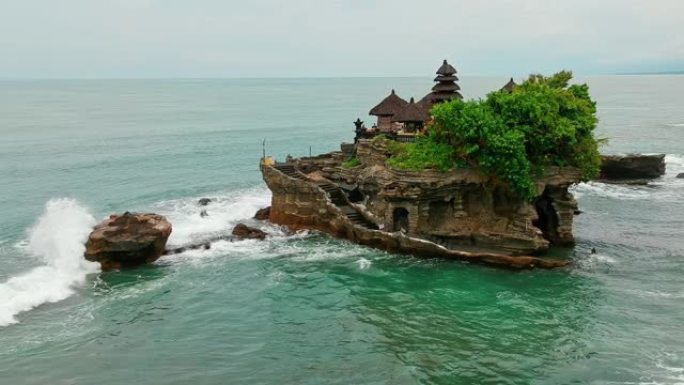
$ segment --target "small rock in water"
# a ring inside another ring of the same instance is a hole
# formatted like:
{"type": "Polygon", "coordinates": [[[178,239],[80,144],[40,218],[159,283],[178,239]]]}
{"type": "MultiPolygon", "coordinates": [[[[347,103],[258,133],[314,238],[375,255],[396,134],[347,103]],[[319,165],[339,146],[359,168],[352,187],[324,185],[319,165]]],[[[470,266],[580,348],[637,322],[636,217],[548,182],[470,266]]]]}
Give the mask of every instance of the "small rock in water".
{"type": "Polygon", "coordinates": [[[665,155],[663,154],[648,155],[640,154],[629,154],[627,155],[602,155],[601,174],[601,179],[615,180],[632,179],[647,179],[656,178],[664,174],[666,166],[664,161],[665,155]]]}
{"type": "Polygon", "coordinates": [[[85,258],[90,261],[99,262],[103,270],[108,270],[139,265],[152,262],[164,254],[166,242],[172,231],[172,225],[163,216],[150,213],[133,213],[127,212],[122,215],[112,215],[94,228],[90,235],[86,244],[85,258]]]}
{"type": "Polygon", "coordinates": [[[211,198],[202,198],[198,200],[198,205],[202,206],[206,206],[207,205],[213,201],[211,198]]]}
{"type": "Polygon", "coordinates": [[[206,210],[202,210],[200,213],[200,217],[207,217],[209,215],[206,210]]]}
{"type": "Polygon", "coordinates": [[[258,239],[262,240],[266,238],[266,233],[258,229],[247,226],[244,224],[240,223],[235,226],[231,234],[238,239],[258,239]]]}
{"type": "Polygon", "coordinates": [[[254,218],[254,219],[261,220],[266,220],[269,218],[270,212],[271,207],[270,206],[265,208],[260,209],[255,213],[254,218]]]}
{"type": "Polygon", "coordinates": [[[683,179],[684,177],[684,173],[680,173],[676,175],[676,179],[677,178],[683,179]]]}

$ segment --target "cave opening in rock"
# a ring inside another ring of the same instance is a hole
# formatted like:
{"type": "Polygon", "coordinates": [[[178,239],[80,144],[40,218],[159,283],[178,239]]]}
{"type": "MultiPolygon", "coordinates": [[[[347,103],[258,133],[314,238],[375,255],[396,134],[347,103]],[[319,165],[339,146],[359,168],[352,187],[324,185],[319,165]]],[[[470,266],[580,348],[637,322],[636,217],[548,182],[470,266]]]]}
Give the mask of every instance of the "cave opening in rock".
{"type": "Polygon", "coordinates": [[[401,231],[405,233],[409,231],[409,214],[407,209],[403,208],[396,208],[393,212],[393,231],[401,231]]]}
{"type": "Polygon", "coordinates": [[[538,218],[533,221],[533,225],[537,227],[542,231],[544,238],[551,242],[553,244],[558,242],[558,215],[553,205],[553,200],[545,193],[535,201],[535,207],[538,218]]]}
{"type": "Polygon", "coordinates": [[[355,203],[359,203],[363,201],[364,197],[360,190],[357,188],[355,188],[347,192],[347,196],[350,202],[355,203]]]}

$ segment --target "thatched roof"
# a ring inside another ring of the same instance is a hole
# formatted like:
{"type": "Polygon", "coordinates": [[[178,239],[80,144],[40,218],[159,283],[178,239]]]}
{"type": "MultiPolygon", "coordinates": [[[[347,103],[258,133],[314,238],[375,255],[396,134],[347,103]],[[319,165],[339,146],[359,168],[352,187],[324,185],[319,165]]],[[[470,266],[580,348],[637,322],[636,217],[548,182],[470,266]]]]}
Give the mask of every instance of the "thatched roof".
{"type": "Polygon", "coordinates": [[[503,91],[505,91],[512,92],[513,90],[517,85],[513,79],[514,78],[510,78],[509,82],[500,89],[503,91]]]}
{"type": "Polygon", "coordinates": [[[443,75],[447,76],[454,75],[457,73],[456,69],[448,63],[446,59],[445,59],[442,64],[439,68],[436,73],[439,75],[443,75]]]}
{"type": "Polygon", "coordinates": [[[391,92],[391,94],[384,99],[377,105],[369,111],[369,115],[382,116],[390,116],[394,115],[399,111],[403,109],[408,103],[407,101],[396,95],[394,88],[391,92]]]}
{"type": "Polygon", "coordinates": [[[434,80],[435,82],[446,81],[454,82],[459,80],[459,78],[457,76],[453,75],[438,75],[434,80]]]}
{"type": "Polygon", "coordinates": [[[429,111],[434,105],[438,103],[455,99],[463,99],[462,95],[456,91],[433,91],[424,96],[418,103],[422,105],[429,111]]]}
{"type": "Polygon", "coordinates": [[[392,120],[396,122],[427,122],[430,118],[430,114],[428,109],[426,109],[424,105],[420,103],[416,103],[412,97],[409,103],[400,111],[394,115],[392,120]]]}
{"type": "Polygon", "coordinates": [[[434,103],[432,99],[433,95],[433,93],[432,92],[427,94],[417,102],[418,104],[422,105],[425,110],[430,111],[434,103]]]}
{"type": "Polygon", "coordinates": [[[455,92],[459,90],[460,90],[460,88],[456,83],[452,82],[444,82],[442,83],[438,83],[433,86],[432,91],[437,92],[455,92]]]}

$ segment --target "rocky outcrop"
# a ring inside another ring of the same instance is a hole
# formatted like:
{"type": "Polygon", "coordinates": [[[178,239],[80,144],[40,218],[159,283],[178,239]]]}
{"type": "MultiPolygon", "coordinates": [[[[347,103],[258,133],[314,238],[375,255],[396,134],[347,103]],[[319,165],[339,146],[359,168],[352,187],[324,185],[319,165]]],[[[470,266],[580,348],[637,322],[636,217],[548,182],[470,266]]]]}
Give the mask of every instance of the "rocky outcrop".
{"type": "Polygon", "coordinates": [[[148,213],[131,213],[127,212],[121,215],[113,215],[95,227],[91,233],[86,244],[85,258],[90,261],[99,262],[104,270],[108,270],[134,266],[152,262],[164,254],[165,246],[173,228],[164,216],[148,213]]]}
{"type": "Polygon", "coordinates": [[[267,234],[259,229],[253,228],[239,222],[233,229],[232,234],[235,238],[240,240],[245,239],[257,239],[261,240],[265,239],[267,234]]]}
{"type": "Polygon", "coordinates": [[[253,218],[259,220],[268,220],[270,214],[271,206],[264,208],[258,210],[255,214],[253,218]]]}
{"type": "MultiPolygon", "coordinates": [[[[492,214],[476,228],[477,220],[463,214],[470,203],[476,208],[477,202],[460,202],[458,192],[465,188],[474,188],[485,180],[479,173],[468,172],[446,175],[435,172],[403,174],[398,178],[395,170],[389,170],[377,164],[371,170],[365,169],[366,174],[358,176],[359,188],[366,194],[362,204],[348,204],[329,183],[309,179],[287,167],[262,166],[262,171],[265,181],[272,192],[271,221],[295,230],[304,229],[317,230],[364,245],[393,252],[432,257],[452,258],[514,268],[555,267],[567,265],[568,261],[540,258],[522,254],[526,250],[536,251],[545,249],[550,242],[543,237],[542,231],[531,223],[537,216],[533,205],[518,208],[523,215],[509,213],[499,218],[492,214]],[[395,227],[394,209],[406,209],[405,227],[395,227]],[[449,222],[448,216],[463,227],[435,222],[444,219],[449,222]],[[437,202],[436,206],[430,208],[430,202],[437,202]]],[[[497,199],[490,194],[478,195],[480,201],[497,199]]],[[[557,222],[569,219],[564,214],[557,222]]],[[[570,209],[570,222],[575,209],[570,209]]],[[[567,232],[560,232],[567,238],[567,232]]],[[[492,208],[481,208],[486,211],[492,208]]]]}
{"type": "Polygon", "coordinates": [[[657,178],[665,173],[665,167],[664,154],[647,155],[639,154],[630,154],[626,155],[601,155],[602,161],[600,179],[613,180],[646,179],[657,178]]]}

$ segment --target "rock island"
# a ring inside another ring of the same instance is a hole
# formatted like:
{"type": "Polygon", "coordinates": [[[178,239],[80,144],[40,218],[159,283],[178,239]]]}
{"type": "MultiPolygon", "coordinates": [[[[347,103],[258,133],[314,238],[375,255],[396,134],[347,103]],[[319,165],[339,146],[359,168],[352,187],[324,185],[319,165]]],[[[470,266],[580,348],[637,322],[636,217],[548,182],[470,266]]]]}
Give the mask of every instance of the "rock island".
{"type": "Polygon", "coordinates": [[[571,74],[564,71],[550,77],[534,75],[518,86],[513,80],[483,100],[462,101],[455,68],[445,60],[438,70],[432,91],[417,101],[403,99],[394,90],[369,112],[378,118],[376,124],[367,129],[359,118],[356,122],[354,143],[342,143],[340,151],[277,162],[265,155],[261,162],[262,176],[273,194],[269,221],[297,230],[314,229],[361,244],[389,251],[434,257],[448,257],[517,268],[565,266],[569,261],[546,258],[541,255],[552,246],[570,246],[574,245],[573,218],[578,211],[576,202],[568,188],[573,184],[597,176],[601,162],[593,132],[597,122],[595,104],[590,98],[587,85],[569,85],[571,74]]]}

